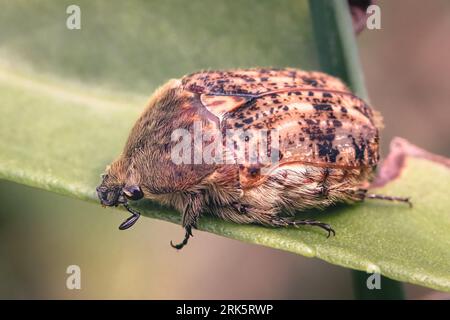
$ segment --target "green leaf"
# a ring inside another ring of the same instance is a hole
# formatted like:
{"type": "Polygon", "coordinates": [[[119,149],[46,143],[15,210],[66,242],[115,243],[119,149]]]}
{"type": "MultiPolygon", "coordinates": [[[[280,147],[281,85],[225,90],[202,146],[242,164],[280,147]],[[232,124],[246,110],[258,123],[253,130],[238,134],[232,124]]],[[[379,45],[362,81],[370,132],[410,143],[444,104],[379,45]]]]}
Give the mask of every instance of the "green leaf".
{"type": "MultiPolygon", "coordinates": [[[[136,2],[125,3],[121,1],[78,1],[82,11],[82,30],[70,31],[65,28],[65,9],[71,1],[42,1],[38,4],[24,1],[4,2],[0,14],[0,99],[2,103],[2,116],[0,120],[0,177],[6,179],[97,203],[95,188],[105,167],[120,153],[130,128],[138,116],[152,90],[170,78],[203,68],[221,68],[263,65],[317,68],[311,25],[305,1],[252,1],[228,2],[180,1],[136,2]]],[[[450,186],[449,168],[429,160],[408,157],[401,175],[376,192],[392,195],[412,197],[414,204],[412,209],[402,204],[371,201],[352,206],[338,206],[319,213],[315,212],[304,214],[331,223],[338,234],[328,240],[322,230],[313,228],[294,228],[276,229],[250,225],[239,225],[208,217],[201,218],[200,229],[228,237],[322,259],[335,264],[359,270],[380,270],[382,274],[394,279],[450,291],[450,236],[448,232],[450,225],[448,190],[450,186]]],[[[138,205],[146,216],[179,223],[181,217],[175,211],[144,201],[138,205]]]]}

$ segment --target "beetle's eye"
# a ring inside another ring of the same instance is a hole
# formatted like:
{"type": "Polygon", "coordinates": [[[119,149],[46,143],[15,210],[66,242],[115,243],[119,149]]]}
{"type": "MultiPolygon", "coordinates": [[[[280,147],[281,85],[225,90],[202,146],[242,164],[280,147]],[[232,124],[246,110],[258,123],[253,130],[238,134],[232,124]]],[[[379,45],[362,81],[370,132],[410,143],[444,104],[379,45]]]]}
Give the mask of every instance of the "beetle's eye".
{"type": "Polygon", "coordinates": [[[131,200],[138,200],[142,198],[143,198],[144,195],[142,191],[139,186],[131,186],[123,188],[123,191],[126,197],[131,200]]]}

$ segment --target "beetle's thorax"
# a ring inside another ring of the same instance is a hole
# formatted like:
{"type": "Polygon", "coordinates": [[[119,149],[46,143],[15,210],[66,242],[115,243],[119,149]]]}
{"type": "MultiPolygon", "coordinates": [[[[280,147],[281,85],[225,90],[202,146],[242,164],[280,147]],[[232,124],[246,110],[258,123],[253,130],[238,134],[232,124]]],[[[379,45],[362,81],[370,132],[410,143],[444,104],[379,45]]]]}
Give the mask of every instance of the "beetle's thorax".
{"type": "Polygon", "coordinates": [[[183,90],[179,80],[171,80],[165,85],[158,89],[149,101],[148,105],[134,126],[125,147],[120,160],[126,169],[124,183],[141,186],[147,198],[158,198],[162,195],[185,189],[195,184],[212,171],[214,166],[203,164],[192,166],[188,164],[175,164],[172,158],[171,150],[178,141],[174,141],[173,134],[179,130],[191,130],[194,121],[204,121],[197,111],[195,94],[183,90]]]}

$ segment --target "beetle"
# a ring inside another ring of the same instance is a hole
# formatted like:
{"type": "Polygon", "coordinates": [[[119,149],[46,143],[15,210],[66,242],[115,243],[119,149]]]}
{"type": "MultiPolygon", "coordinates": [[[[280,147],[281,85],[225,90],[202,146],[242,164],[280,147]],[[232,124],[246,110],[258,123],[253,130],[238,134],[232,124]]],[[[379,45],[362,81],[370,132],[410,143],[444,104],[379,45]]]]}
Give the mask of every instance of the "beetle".
{"type": "Polygon", "coordinates": [[[362,201],[367,198],[409,202],[409,198],[368,194],[367,189],[374,175],[379,159],[379,131],[382,127],[382,119],[379,113],[351,92],[342,81],[325,73],[288,68],[255,68],[218,71],[202,71],[169,81],[155,91],[145,109],[132,129],[122,153],[106,170],[101,183],[97,188],[98,197],[104,206],[124,206],[132,215],[119,226],[121,230],[131,227],[141,215],[129,206],[128,202],[146,198],[174,207],[181,212],[185,235],[182,243],[170,245],[179,250],[186,245],[202,214],[210,214],[238,223],[253,223],[276,227],[308,225],[326,229],[328,237],[335,232],[329,224],[314,220],[296,220],[293,213],[312,208],[324,208],[340,202],[351,203],[362,201]],[[217,130],[220,134],[208,139],[201,139],[201,144],[187,143],[194,150],[184,159],[193,160],[210,141],[216,142],[215,156],[226,154],[226,159],[237,160],[237,149],[245,156],[243,161],[174,161],[173,150],[179,147],[180,140],[174,139],[174,132],[181,129],[191,135],[199,123],[203,135],[217,130]],[[260,145],[261,141],[249,142],[248,134],[243,140],[234,138],[231,144],[223,142],[228,130],[236,130],[241,133],[276,132],[275,138],[266,134],[266,148],[258,149],[257,155],[266,154],[271,160],[276,153],[276,159],[268,164],[262,161],[249,161],[247,142],[260,145]]]}

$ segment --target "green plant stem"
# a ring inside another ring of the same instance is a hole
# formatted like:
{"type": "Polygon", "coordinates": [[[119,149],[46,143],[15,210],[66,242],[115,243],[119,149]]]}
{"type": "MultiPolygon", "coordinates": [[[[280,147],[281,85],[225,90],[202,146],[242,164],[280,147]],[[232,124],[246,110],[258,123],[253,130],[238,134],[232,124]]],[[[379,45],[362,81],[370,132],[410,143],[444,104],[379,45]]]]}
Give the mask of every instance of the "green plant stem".
{"type": "MultiPolygon", "coordinates": [[[[347,1],[341,0],[310,0],[309,2],[318,55],[321,68],[323,71],[338,77],[348,84],[357,95],[368,100],[367,92],[365,87],[351,20],[347,1]]],[[[404,299],[403,287],[402,283],[387,278],[381,277],[381,290],[368,290],[366,282],[369,274],[359,271],[352,271],[354,294],[357,299],[404,299]]]]}

